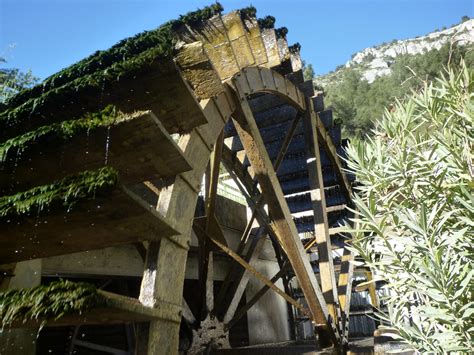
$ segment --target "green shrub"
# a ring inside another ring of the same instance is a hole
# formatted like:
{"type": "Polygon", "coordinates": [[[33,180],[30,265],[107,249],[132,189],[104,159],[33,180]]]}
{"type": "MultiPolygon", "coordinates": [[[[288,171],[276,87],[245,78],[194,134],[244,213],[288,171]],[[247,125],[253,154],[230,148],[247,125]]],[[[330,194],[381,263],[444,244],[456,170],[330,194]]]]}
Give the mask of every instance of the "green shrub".
{"type": "Polygon", "coordinates": [[[438,79],[402,102],[397,101],[390,112],[386,111],[381,121],[376,124],[372,137],[351,144],[348,148],[349,168],[355,172],[360,185],[354,199],[358,213],[353,230],[353,248],[365,261],[365,265],[373,269],[377,279],[385,280],[390,296],[385,299],[387,309],[379,312],[379,317],[397,330],[404,341],[422,353],[473,352],[474,314],[474,197],[474,71],[462,63],[460,70],[448,70],[438,79]]]}

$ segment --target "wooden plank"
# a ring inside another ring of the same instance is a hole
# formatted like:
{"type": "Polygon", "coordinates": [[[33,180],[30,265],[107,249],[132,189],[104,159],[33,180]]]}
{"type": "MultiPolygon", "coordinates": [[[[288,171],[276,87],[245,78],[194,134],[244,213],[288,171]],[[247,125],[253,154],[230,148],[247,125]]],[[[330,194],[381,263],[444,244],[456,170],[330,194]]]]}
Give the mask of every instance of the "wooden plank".
{"type": "Polygon", "coordinates": [[[209,59],[205,54],[202,42],[194,42],[194,43],[183,45],[175,56],[176,63],[179,65],[183,76],[189,83],[196,96],[199,100],[206,99],[216,96],[223,92],[224,88],[223,85],[209,59]]]}
{"type": "Polygon", "coordinates": [[[318,141],[322,148],[326,151],[328,156],[331,161],[345,196],[346,196],[348,203],[351,204],[352,196],[352,188],[343,169],[342,163],[337,153],[337,151],[328,132],[324,126],[321,120],[317,119],[316,122],[316,126],[318,134],[318,141]]]}
{"type": "Polygon", "coordinates": [[[240,12],[238,11],[234,11],[221,17],[227,30],[227,35],[234,53],[237,63],[240,68],[244,68],[255,64],[255,60],[252,51],[252,49],[249,43],[244,26],[241,19],[240,12]]]}
{"type": "Polygon", "coordinates": [[[278,51],[276,35],[274,28],[270,29],[265,29],[261,30],[261,35],[264,45],[268,61],[267,67],[272,68],[280,65],[281,63],[278,51]]]}
{"type": "MultiPolygon", "coordinates": [[[[185,157],[193,167],[192,171],[180,174],[173,185],[161,192],[156,211],[163,211],[167,218],[180,226],[180,235],[172,238],[182,239],[185,244],[189,245],[191,238],[192,221],[194,214],[201,181],[208,162],[210,153],[207,146],[215,142],[230,114],[229,109],[233,103],[225,97],[201,100],[202,108],[209,123],[202,126],[200,135],[195,130],[181,139],[179,145],[183,149],[185,157]]],[[[155,299],[166,301],[171,303],[182,299],[188,249],[177,246],[171,239],[163,239],[158,243],[150,241],[140,293],[140,300],[147,305],[152,305],[155,299]]],[[[179,341],[179,324],[159,321],[150,322],[149,339],[147,350],[149,354],[177,354],[179,341]]],[[[221,95],[226,95],[224,91],[221,95]]]]}
{"type": "Polygon", "coordinates": [[[243,21],[249,43],[255,60],[255,65],[262,66],[268,66],[268,59],[263,41],[258,23],[256,18],[252,18],[246,17],[243,21]]]}
{"type": "Polygon", "coordinates": [[[0,133],[4,139],[13,137],[42,126],[61,121],[79,118],[88,112],[96,112],[109,104],[115,105],[118,109],[126,113],[152,110],[169,133],[186,132],[199,125],[206,123],[206,119],[194,94],[187,83],[183,78],[176,64],[171,60],[161,60],[157,59],[136,71],[125,74],[115,80],[105,81],[103,87],[84,88],[81,92],[73,90],[55,101],[53,97],[43,105],[36,108],[34,114],[26,113],[21,125],[16,125],[0,133]]]}
{"type": "MultiPolygon", "coordinates": [[[[119,324],[135,322],[147,322],[152,320],[161,319],[170,322],[179,324],[181,320],[181,306],[173,303],[158,301],[155,308],[144,306],[136,299],[104,291],[98,290],[99,294],[105,303],[103,306],[86,311],[81,314],[67,314],[60,318],[55,320],[53,319],[47,320],[46,326],[50,327],[80,325],[90,325],[95,324],[99,325],[112,324],[119,324]]],[[[25,322],[15,322],[7,328],[36,328],[41,324],[42,319],[38,320],[29,320],[25,322]]]]}
{"type": "Polygon", "coordinates": [[[248,67],[243,70],[244,75],[237,74],[236,79],[239,83],[239,87],[241,87],[243,94],[247,95],[260,92],[268,92],[280,96],[285,102],[294,106],[301,111],[305,110],[306,103],[304,99],[304,95],[300,93],[298,88],[290,81],[278,73],[267,68],[259,67],[248,67]],[[274,88],[266,85],[271,85],[271,82],[268,77],[269,75],[273,75],[274,88]],[[263,79],[265,76],[266,84],[264,85],[263,79]]]}
{"type": "Polygon", "coordinates": [[[261,76],[261,72],[260,68],[244,68],[242,71],[246,77],[248,84],[250,88],[250,93],[252,94],[256,92],[261,92],[265,89],[263,81],[261,76]]]}
{"type": "Polygon", "coordinates": [[[20,217],[3,220],[0,236],[0,259],[2,263],[6,263],[96,249],[148,240],[156,240],[178,234],[177,229],[173,224],[135,194],[123,186],[118,186],[111,193],[92,200],[76,203],[68,213],[65,208],[53,210],[49,213],[36,217],[20,217]]]}
{"type": "Polygon", "coordinates": [[[237,262],[243,267],[250,272],[262,282],[275,292],[282,297],[288,302],[305,313],[308,313],[305,307],[281,290],[273,283],[269,280],[262,274],[237,254],[229,248],[222,244],[217,240],[208,235],[208,236],[212,241],[214,243],[223,251],[237,262]]]}
{"type": "Polygon", "coordinates": [[[352,251],[345,246],[341,262],[341,264],[338,281],[338,297],[340,306],[342,313],[342,323],[343,335],[346,340],[348,339],[349,327],[350,305],[352,290],[352,283],[354,268],[353,262],[354,256],[352,251]]]}
{"type": "Polygon", "coordinates": [[[241,140],[247,151],[248,157],[257,176],[273,219],[273,225],[279,241],[288,256],[300,284],[302,288],[314,319],[316,323],[327,330],[333,341],[337,342],[337,329],[328,322],[328,315],[324,299],[300,240],[282,191],[254,119],[251,109],[237,80],[233,80],[234,84],[241,102],[241,111],[237,111],[234,122],[241,140]]]}
{"type": "MultiPolygon", "coordinates": [[[[226,323],[226,328],[231,329],[242,317],[242,316],[246,314],[251,307],[256,304],[261,297],[270,289],[268,285],[265,284],[261,289],[254,294],[254,295],[245,305],[238,309],[234,316],[230,321],[226,323]]],[[[276,283],[284,274],[288,269],[289,264],[285,264],[270,280],[272,283],[276,283]]]]}
{"type": "Polygon", "coordinates": [[[12,194],[16,192],[27,190],[35,186],[47,184],[66,176],[86,170],[95,170],[105,165],[111,166],[119,171],[121,182],[126,185],[134,184],[144,181],[172,177],[180,173],[192,169],[181,150],[154,114],[150,111],[144,111],[125,117],[118,122],[108,127],[102,127],[76,135],[66,141],[56,137],[47,137],[40,139],[18,157],[11,155],[1,167],[0,172],[0,194],[12,194]]]}
{"type": "Polygon", "coordinates": [[[335,322],[340,318],[337,293],[337,288],[332,255],[332,250],[327,217],[321,159],[319,153],[318,135],[316,129],[316,116],[313,110],[312,102],[308,98],[307,105],[308,109],[303,120],[305,129],[307,162],[310,191],[313,213],[315,237],[317,242],[319,259],[318,263],[320,271],[321,288],[330,313],[335,322]]]}

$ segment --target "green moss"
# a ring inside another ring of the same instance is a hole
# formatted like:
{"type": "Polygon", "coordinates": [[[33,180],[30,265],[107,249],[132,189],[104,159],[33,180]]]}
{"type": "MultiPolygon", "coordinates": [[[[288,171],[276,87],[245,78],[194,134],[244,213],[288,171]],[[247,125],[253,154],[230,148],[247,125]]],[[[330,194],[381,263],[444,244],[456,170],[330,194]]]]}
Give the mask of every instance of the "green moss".
{"type": "Polygon", "coordinates": [[[286,38],[288,31],[289,30],[285,27],[280,27],[282,28],[279,28],[275,30],[276,36],[278,38],[286,38]]]}
{"type": "Polygon", "coordinates": [[[204,7],[206,8],[195,10],[197,11],[190,12],[185,15],[181,15],[178,20],[172,22],[173,28],[176,28],[184,24],[191,26],[197,26],[201,24],[201,23],[217,14],[220,14],[224,9],[222,5],[218,1],[216,3],[210,6],[204,7]]]}
{"type": "Polygon", "coordinates": [[[249,6],[245,8],[239,10],[240,15],[242,19],[242,20],[254,18],[256,17],[257,11],[255,7],[253,6],[249,6]]]}
{"type": "Polygon", "coordinates": [[[1,128],[5,127],[5,122],[14,124],[16,117],[26,113],[30,114],[35,108],[39,108],[48,98],[47,94],[51,91],[57,89],[62,91],[66,90],[81,89],[85,86],[100,85],[104,82],[103,77],[108,80],[114,75],[123,75],[128,71],[136,69],[140,63],[144,64],[158,58],[167,58],[173,55],[176,42],[172,29],[183,24],[196,25],[224,10],[220,3],[215,4],[182,16],[177,20],[171,21],[154,30],[144,32],[123,40],[105,51],[99,51],[71,66],[49,77],[41,84],[21,92],[8,100],[0,116],[1,128]]]}
{"type": "Polygon", "coordinates": [[[301,46],[299,42],[298,42],[290,46],[289,47],[289,51],[294,54],[297,53],[299,53],[301,49],[301,46]]]}
{"type": "Polygon", "coordinates": [[[26,149],[31,146],[39,140],[47,136],[54,136],[66,140],[81,132],[88,132],[96,128],[109,126],[120,120],[124,115],[113,106],[109,105],[104,109],[97,113],[88,113],[80,119],[64,121],[39,128],[8,140],[0,145],[0,162],[6,161],[9,153],[13,150],[15,154],[21,153],[26,149]]]}
{"type": "Polygon", "coordinates": [[[266,16],[266,17],[259,19],[258,20],[259,27],[262,29],[273,29],[275,24],[275,17],[271,16],[266,16]]]}
{"type": "Polygon", "coordinates": [[[0,217],[9,217],[28,214],[34,210],[39,212],[45,208],[58,204],[62,204],[69,207],[79,200],[94,198],[97,193],[107,190],[115,186],[118,181],[118,174],[116,170],[110,167],[104,167],[94,171],[85,171],[78,174],[69,176],[55,182],[53,184],[35,187],[27,191],[18,193],[14,195],[0,197],[0,217]]]}
{"type": "Polygon", "coordinates": [[[47,285],[41,285],[33,288],[13,290],[0,293],[0,312],[2,328],[7,326],[14,322],[25,322],[29,320],[41,320],[41,328],[45,325],[47,319],[57,319],[67,314],[82,313],[91,309],[105,304],[103,297],[99,295],[96,287],[91,284],[80,282],[77,283],[65,280],[59,280],[47,285]]]}

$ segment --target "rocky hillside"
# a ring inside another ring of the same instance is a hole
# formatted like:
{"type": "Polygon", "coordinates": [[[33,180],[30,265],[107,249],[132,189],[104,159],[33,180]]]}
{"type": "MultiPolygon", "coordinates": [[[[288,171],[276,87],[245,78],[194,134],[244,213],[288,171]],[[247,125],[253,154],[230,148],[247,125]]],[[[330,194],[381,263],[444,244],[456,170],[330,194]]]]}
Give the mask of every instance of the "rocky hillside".
{"type": "Polygon", "coordinates": [[[344,65],[339,66],[335,71],[315,78],[315,83],[319,86],[325,87],[329,84],[339,81],[345,68],[350,68],[359,72],[362,78],[371,83],[378,77],[392,73],[390,68],[398,56],[407,54],[410,55],[422,54],[434,49],[439,49],[444,45],[449,42],[461,45],[474,44],[474,19],[471,19],[450,28],[440,31],[436,31],[423,36],[404,40],[395,40],[390,43],[386,43],[373,47],[367,48],[353,55],[351,59],[344,65]]]}

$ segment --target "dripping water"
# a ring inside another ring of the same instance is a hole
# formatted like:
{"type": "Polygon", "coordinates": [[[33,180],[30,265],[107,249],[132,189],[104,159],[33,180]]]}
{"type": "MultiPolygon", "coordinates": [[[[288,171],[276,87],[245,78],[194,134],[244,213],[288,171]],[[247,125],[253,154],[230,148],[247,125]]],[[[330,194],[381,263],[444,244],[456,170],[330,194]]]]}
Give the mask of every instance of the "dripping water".
{"type": "Polygon", "coordinates": [[[109,148],[110,146],[110,126],[108,126],[107,129],[106,143],[105,148],[105,152],[104,165],[108,165],[109,148]]]}

